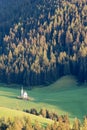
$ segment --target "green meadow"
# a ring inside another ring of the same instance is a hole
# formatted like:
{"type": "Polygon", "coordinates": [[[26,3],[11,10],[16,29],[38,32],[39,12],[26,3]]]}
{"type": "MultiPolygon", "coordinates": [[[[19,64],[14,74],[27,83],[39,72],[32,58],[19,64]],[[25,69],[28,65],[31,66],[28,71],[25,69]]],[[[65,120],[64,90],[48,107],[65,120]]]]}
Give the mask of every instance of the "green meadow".
{"type": "MultiPolygon", "coordinates": [[[[59,80],[52,84],[46,87],[42,86],[36,87],[38,88],[34,88],[31,90],[27,90],[29,96],[33,98],[33,100],[29,101],[18,99],[17,98],[20,94],[21,86],[18,86],[18,89],[16,88],[17,86],[15,85],[10,85],[0,84],[0,116],[7,116],[11,115],[14,116],[19,115],[17,116],[23,115],[19,113],[23,113],[22,110],[27,109],[34,108],[38,110],[38,112],[41,108],[45,108],[53,112],[55,112],[60,115],[61,115],[67,114],[72,122],[75,117],[76,117],[80,119],[81,120],[83,119],[86,114],[87,116],[87,85],[78,85],[78,83],[74,77],[70,76],[66,76],[59,79],[59,80]],[[17,111],[14,111],[15,110],[17,111]]],[[[39,116],[38,118],[40,118],[39,116]]]]}

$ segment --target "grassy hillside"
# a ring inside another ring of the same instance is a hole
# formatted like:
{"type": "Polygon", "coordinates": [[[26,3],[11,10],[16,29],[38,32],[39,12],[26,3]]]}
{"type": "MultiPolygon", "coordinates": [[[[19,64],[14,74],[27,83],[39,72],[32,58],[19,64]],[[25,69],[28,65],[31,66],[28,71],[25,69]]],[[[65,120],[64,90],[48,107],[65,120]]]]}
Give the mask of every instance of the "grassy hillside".
{"type": "Polygon", "coordinates": [[[21,111],[9,109],[9,108],[0,107],[0,117],[3,117],[3,115],[6,119],[11,118],[13,121],[14,117],[19,117],[20,119],[26,116],[27,117],[29,117],[32,123],[35,123],[37,121],[41,124],[45,126],[47,124],[51,124],[53,121],[49,119],[46,119],[42,117],[40,117],[30,114],[25,113],[21,111]]]}
{"type": "MultiPolygon", "coordinates": [[[[38,88],[36,88],[30,91],[28,91],[29,96],[34,98],[34,100],[32,101],[26,101],[15,98],[19,95],[20,95],[20,89],[10,88],[6,85],[1,84],[0,87],[0,105],[1,107],[5,107],[9,108],[22,110],[25,109],[36,108],[38,110],[42,108],[47,108],[48,110],[57,112],[59,115],[64,114],[68,114],[70,119],[73,120],[73,118],[77,117],[81,119],[82,121],[83,117],[87,114],[87,90],[86,85],[80,86],[82,87],[78,86],[78,85],[75,79],[75,78],[67,76],[62,78],[53,84],[45,88],[44,87],[38,88]]],[[[5,115],[3,112],[2,115],[5,115]]]]}

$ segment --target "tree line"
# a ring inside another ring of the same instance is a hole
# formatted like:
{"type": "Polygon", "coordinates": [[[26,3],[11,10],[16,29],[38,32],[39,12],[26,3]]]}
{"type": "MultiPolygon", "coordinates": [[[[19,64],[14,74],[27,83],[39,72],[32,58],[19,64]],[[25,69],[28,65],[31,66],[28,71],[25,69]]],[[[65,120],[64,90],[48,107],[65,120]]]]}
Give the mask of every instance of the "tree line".
{"type": "Polygon", "coordinates": [[[42,3],[38,0],[37,4],[33,2],[30,4],[31,3],[24,4],[23,8],[24,12],[22,12],[22,16],[21,14],[14,23],[14,24],[11,23],[8,33],[4,32],[6,34],[3,34],[0,46],[0,80],[1,82],[22,84],[27,86],[36,85],[41,85],[43,84],[48,85],[48,84],[53,82],[59,78],[64,75],[71,74],[76,76],[79,82],[87,82],[87,0],[74,0],[76,1],[70,0],[58,0],[54,1],[50,0],[49,2],[45,0],[42,3]],[[34,11],[31,17],[32,12],[34,6],[34,11]],[[29,5],[31,5],[31,7],[29,10],[29,5]],[[26,15],[24,15],[25,13],[26,11],[26,15]]]}
{"type": "Polygon", "coordinates": [[[84,118],[84,121],[82,125],[79,120],[80,119],[75,118],[75,119],[72,125],[70,123],[67,117],[65,120],[62,120],[62,118],[59,119],[59,122],[54,121],[52,124],[47,124],[45,125],[40,123],[36,121],[33,123],[31,121],[29,117],[22,117],[21,119],[17,117],[15,117],[12,121],[11,118],[6,118],[8,119],[4,118],[0,118],[0,130],[87,130],[87,117],[84,118]]]}

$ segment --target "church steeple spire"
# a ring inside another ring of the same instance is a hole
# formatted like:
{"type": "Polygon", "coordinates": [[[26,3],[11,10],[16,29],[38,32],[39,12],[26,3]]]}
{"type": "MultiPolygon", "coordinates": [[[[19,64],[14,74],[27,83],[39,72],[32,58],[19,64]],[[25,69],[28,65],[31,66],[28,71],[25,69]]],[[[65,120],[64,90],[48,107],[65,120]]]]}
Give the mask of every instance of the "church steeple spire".
{"type": "Polygon", "coordinates": [[[23,87],[22,85],[21,92],[21,97],[23,97],[23,96],[24,90],[23,92],[23,87]]]}

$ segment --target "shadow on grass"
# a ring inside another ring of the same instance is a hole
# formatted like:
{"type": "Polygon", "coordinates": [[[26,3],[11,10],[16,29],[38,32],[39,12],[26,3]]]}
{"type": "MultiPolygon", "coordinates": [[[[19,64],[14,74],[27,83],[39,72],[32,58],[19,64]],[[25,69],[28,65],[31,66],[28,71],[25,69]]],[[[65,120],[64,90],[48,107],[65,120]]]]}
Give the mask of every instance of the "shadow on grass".
{"type": "Polygon", "coordinates": [[[15,99],[17,99],[17,96],[15,94],[14,96],[6,95],[2,94],[2,96],[0,93],[0,96],[6,97],[12,99],[10,98],[15,99]]]}
{"type": "Polygon", "coordinates": [[[36,102],[39,106],[40,102],[43,106],[41,107],[46,106],[46,109],[49,109],[51,112],[51,108],[53,110],[55,109],[56,112],[60,115],[61,114],[57,112],[60,111],[58,112],[62,111],[61,112],[63,111],[62,116],[64,113],[68,115],[71,120],[72,120],[76,117],[80,119],[82,122],[85,115],[86,117],[87,113],[87,105],[86,94],[84,96],[84,92],[85,93],[87,93],[86,90],[76,89],[76,91],[74,90],[70,91],[72,90],[65,92],[60,92],[56,94],[58,95],[54,95],[57,93],[53,94],[47,94],[49,95],[42,97],[44,96],[40,97],[40,100],[39,97],[37,101],[36,99],[36,102]],[[52,107],[53,105],[53,109],[52,107]]]}

